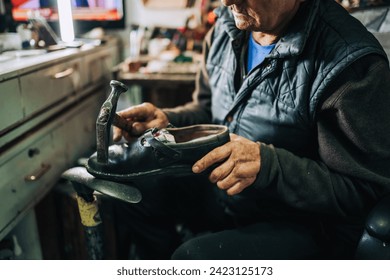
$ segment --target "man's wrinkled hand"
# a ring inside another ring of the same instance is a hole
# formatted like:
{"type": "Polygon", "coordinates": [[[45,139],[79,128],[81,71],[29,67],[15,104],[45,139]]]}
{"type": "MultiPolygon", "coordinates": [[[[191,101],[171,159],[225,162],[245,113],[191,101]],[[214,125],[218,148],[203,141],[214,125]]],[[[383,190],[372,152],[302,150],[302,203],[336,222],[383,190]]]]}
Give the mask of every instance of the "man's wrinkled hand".
{"type": "Polygon", "coordinates": [[[167,117],[163,111],[152,104],[147,102],[139,105],[133,106],[117,113],[120,116],[125,119],[130,123],[132,123],[131,127],[132,127],[131,131],[125,131],[117,127],[113,126],[113,141],[119,141],[123,137],[128,141],[135,137],[137,137],[145,131],[150,128],[163,128],[167,126],[169,122],[167,117]]]}
{"type": "Polygon", "coordinates": [[[243,137],[231,133],[231,141],[211,151],[193,165],[192,169],[194,173],[199,173],[205,170],[214,164],[222,163],[212,171],[208,179],[213,183],[216,183],[219,188],[226,191],[229,195],[234,195],[241,192],[255,181],[260,169],[261,162],[260,151],[260,145],[243,137]]]}

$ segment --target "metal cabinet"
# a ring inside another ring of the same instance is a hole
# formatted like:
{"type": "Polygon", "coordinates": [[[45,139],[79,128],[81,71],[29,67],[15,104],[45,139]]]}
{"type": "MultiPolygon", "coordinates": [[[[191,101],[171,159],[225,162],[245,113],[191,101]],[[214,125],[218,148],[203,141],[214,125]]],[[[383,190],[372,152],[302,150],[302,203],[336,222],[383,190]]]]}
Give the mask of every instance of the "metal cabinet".
{"type": "MultiPolygon", "coordinates": [[[[76,164],[76,160],[82,156],[89,155],[95,148],[95,122],[100,107],[108,92],[111,69],[106,65],[113,65],[117,61],[111,61],[113,52],[117,47],[116,41],[103,46],[83,49],[59,51],[54,54],[49,54],[34,58],[35,62],[30,59],[26,59],[26,66],[20,61],[15,62],[16,67],[7,72],[0,72],[0,242],[6,239],[18,240],[20,244],[32,244],[27,240],[19,240],[32,237],[37,238],[37,227],[35,223],[34,207],[57,183],[63,171],[76,164]],[[31,235],[21,234],[26,231],[26,227],[31,229],[31,235]]],[[[23,258],[39,258],[41,252],[27,252],[23,258]]],[[[39,250],[39,246],[33,246],[35,250],[39,250]]]]}

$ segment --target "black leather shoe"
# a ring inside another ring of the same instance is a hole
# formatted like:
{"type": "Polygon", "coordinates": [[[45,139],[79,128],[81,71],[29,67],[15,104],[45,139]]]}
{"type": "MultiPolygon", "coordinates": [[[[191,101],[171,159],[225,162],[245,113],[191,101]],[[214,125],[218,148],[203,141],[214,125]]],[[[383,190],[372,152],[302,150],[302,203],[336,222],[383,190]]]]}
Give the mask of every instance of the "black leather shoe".
{"type": "Polygon", "coordinates": [[[98,163],[96,153],[90,157],[86,166],[88,172],[97,178],[102,178],[114,181],[134,181],[138,179],[144,179],[149,176],[182,176],[193,174],[191,169],[193,164],[213,149],[222,145],[230,141],[229,131],[226,126],[216,125],[196,125],[179,128],[167,128],[162,130],[154,129],[147,130],[141,137],[131,142],[118,145],[112,145],[109,149],[109,159],[107,164],[98,163]]]}

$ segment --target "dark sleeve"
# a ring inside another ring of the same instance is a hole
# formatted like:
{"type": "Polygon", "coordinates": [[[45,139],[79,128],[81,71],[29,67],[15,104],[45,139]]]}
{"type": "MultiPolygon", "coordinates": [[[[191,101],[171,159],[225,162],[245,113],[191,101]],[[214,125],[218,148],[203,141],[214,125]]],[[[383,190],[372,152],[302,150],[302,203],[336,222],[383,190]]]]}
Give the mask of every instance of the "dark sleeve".
{"type": "Polygon", "coordinates": [[[211,123],[211,91],[209,85],[209,79],[206,68],[206,62],[209,48],[211,43],[211,39],[214,29],[212,28],[208,33],[205,38],[203,45],[203,58],[201,62],[200,68],[197,74],[196,79],[195,90],[193,94],[193,98],[192,102],[186,104],[172,109],[163,109],[169,120],[172,124],[179,127],[188,125],[197,124],[202,124],[211,123]]]}
{"type": "Polygon", "coordinates": [[[307,211],[316,212],[348,219],[360,219],[365,216],[377,200],[390,191],[390,73],[388,63],[384,58],[374,55],[369,55],[355,62],[343,72],[328,89],[330,96],[318,107],[317,120],[317,126],[319,150],[319,160],[301,158],[285,150],[276,148],[270,145],[261,145],[261,169],[254,187],[274,196],[291,206],[307,211]]]}

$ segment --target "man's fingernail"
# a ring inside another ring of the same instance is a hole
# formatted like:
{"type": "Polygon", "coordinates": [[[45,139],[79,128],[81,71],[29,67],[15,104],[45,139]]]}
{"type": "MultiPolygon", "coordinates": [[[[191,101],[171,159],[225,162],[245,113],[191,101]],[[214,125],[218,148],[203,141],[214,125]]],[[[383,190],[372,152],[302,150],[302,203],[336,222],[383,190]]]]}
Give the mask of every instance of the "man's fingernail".
{"type": "Polygon", "coordinates": [[[195,173],[199,173],[200,169],[199,166],[193,166],[192,171],[195,173]]]}

